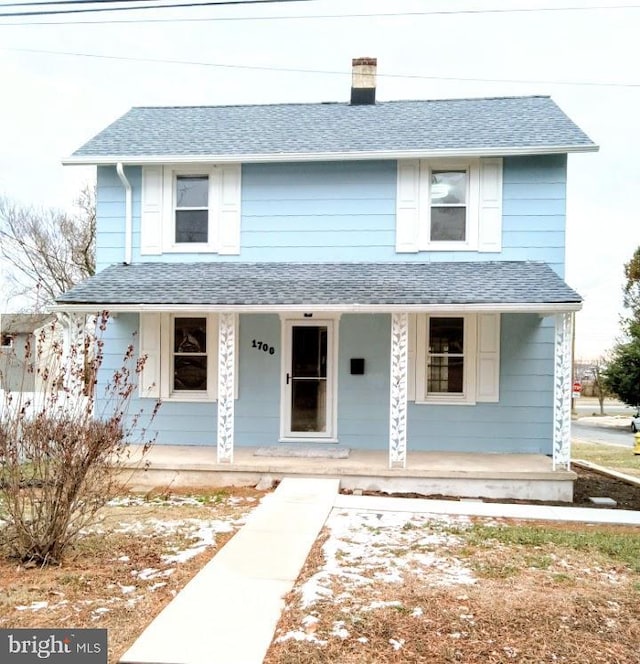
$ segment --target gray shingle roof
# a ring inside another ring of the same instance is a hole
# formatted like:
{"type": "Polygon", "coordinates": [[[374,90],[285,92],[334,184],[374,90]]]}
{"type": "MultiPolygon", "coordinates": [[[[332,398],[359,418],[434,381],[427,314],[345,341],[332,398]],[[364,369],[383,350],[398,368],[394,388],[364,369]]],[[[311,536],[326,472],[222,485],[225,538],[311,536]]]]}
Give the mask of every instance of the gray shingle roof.
{"type": "Polygon", "coordinates": [[[251,263],[210,262],[189,264],[173,263],[152,263],[111,266],[56,299],[59,304],[93,304],[108,308],[117,305],[155,304],[160,305],[218,305],[223,306],[256,305],[341,305],[526,304],[580,303],[581,299],[548,265],[540,262],[326,263],[251,263]]]}
{"type": "Polygon", "coordinates": [[[164,156],[187,157],[225,156],[241,158],[250,155],[353,154],[375,152],[396,152],[479,151],[493,149],[548,148],[596,149],[589,137],[567,117],[548,96],[525,97],[379,102],[374,105],[351,106],[347,103],[333,103],[190,107],[145,107],[133,108],[76,151],[69,160],[118,157],[131,161],[135,157],[164,156]]]}

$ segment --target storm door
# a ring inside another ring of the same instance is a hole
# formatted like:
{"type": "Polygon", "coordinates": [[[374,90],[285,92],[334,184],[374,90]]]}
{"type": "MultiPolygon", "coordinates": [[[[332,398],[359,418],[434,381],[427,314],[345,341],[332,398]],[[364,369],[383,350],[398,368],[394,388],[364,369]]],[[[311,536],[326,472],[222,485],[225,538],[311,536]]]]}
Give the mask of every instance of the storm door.
{"type": "Polygon", "coordinates": [[[312,438],[317,439],[333,437],[333,364],[332,360],[333,346],[333,321],[290,321],[285,321],[285,345],[286,351],[283,383],[283,437],[288,438],[312,438]]]}

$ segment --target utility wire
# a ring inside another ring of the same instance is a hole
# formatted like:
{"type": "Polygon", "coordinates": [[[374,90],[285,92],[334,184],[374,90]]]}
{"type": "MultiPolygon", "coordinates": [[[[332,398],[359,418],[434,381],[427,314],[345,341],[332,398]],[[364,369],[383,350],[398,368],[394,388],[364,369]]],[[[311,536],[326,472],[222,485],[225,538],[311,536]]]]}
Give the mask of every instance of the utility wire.
{"type": "MultiPolygon", "coordinates": [[[[310,15],[223,17],[157,19],[140,19],[113,21],[75,21],[70,23],[88,24],[89,23],[178,22],[204,20],[209,21],[283,20],[387,17],[441,15],[470,15],[584,11],[638,9],[640,5],[617,5],[611,6],[578,6],[526,8],[473,9],[465,10],[437,10],[393,12],[310,15]]],[[[138,10],[203,6],[214,6],[274,4],[285,2],[308,2],[317,0],[225,0],[218,2],[162,4],[118,7],[103,7],[23,12],[0,12],[2,18],[100,12],[138,10]]],[[[155,0],[64,0],[60,3],[26,3],[28,4],[49,6],[59,4],[80,4],[130,2],[151,2],[155,0]]],[[[6,25],[35,25],[66,24],[62,22],[35,22],[23,23],[7,23],[6,25]]],[[[26,6],[22,3],[11,3],[0,7],[26,6]]]]}
{"type": "MultiPolygon", "coordinates": [[[[115,11],[119,12],[124,11],[135,11],[152,9],[185,8],[204,6],[230,6],[247,5],[274,4],[298,2],[314,2],[318,0],[221,0],[215,1],[149,5],[143,6],[118,6],[98,7],[75,9],[61,9],[43,10],[23,12],[4,12],[0,13],[0,17],[20,17],[73,14],[107,12],[115,11]]],[[[77,0],[77,2],[72,2],[69,4],[82,4],[86,3],[93,4],[91,0],[77,0]]],[[[48,7],[52,4],[59,4],[58,3],[46,3],[48,7]]],[[[118,2],[118,0],[109,0],[113,2],[118,2]]]]}
{"type": "MultiPolygon", "coordinates": [[[[91,58],[122,61],[209,67],[231,69],[288,73],[299,73],[329,75],[351,76],[352,71],[322,70],[299,68],[277,67],[261,65],[246,65],[170,59],[110,55],[22,48],[0,47],[0,50],[40,54],[91,58]]],[[[640,88],[640,83],[616,83],[599,81],[536,80],[483,78],[410,74],[382,73],[378,72],[377,76],[381,78],[398,79],[431,80],[525,84],[563,85],[572,86],[606,87],[619,88],[640,88]]]]}

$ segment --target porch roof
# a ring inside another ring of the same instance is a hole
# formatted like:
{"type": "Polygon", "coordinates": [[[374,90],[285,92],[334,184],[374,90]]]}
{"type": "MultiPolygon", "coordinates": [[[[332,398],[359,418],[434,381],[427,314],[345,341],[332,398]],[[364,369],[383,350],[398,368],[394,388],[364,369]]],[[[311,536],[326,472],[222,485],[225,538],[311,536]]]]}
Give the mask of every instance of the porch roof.
{"type": "Polygon", "coordinates": [[[295,263],[253,263],[225,262],[120,264],[109,267],[57,298],[57,310],[94,311],[98,308],[119,311],[188,309],[230,311],[271,310],[377,311],[456,310],[533,311],[572,311],[580,308],[581,298],[547,264],[540,262],[487,262],[295,263]]]}

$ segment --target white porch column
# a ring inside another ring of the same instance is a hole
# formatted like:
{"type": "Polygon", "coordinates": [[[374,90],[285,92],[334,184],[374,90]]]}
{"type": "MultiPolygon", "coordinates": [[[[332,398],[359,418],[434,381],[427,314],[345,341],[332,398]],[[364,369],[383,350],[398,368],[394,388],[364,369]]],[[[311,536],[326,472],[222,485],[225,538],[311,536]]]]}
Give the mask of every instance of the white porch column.
{"type": "Polygon", "coordinates": [[[235,354],[236,319],[234,313],[221,313],[218,319],[218,380],[217,403],[217,463],[233,463],[234,436],[234,428],[235,354]]]}
{"type": "Polygon", "coordinates": [[[389,468],[406,468],[406,462],[407,383],[408,371],[408,313],[393,313],[391,324],[391,351],[390,384],[390,421],[389,444],[389,468]]]}
{"type": "Polygon", "coordinates": [[[573,313],[563,313],[555,315],[555,347],[554,370],[554,402],[553,425],[553,469],[560,467],[568,470],[570,465],[571,398],[572,382],[572,335],[573,313]]]}

